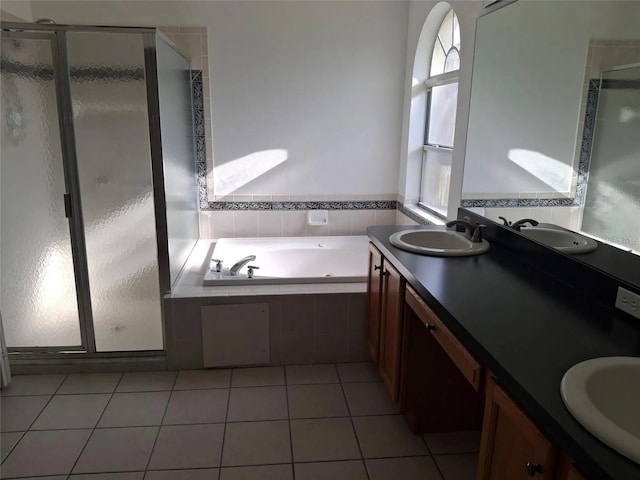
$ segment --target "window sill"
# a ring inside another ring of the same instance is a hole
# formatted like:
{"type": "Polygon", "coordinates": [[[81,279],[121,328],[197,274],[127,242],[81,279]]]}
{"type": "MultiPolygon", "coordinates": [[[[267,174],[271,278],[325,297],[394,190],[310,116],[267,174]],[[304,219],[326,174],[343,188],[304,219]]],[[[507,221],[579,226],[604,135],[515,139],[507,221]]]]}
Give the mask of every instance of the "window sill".
{"type": "Polygon", "coordinates": [[[446,221],[439,217],[428,212],[421,208],[416,204],[411,205],[407,204],[403,206],[405,208],[414,214],[422,218],[430,224],[437,225],[445,225],[446,221]]]}

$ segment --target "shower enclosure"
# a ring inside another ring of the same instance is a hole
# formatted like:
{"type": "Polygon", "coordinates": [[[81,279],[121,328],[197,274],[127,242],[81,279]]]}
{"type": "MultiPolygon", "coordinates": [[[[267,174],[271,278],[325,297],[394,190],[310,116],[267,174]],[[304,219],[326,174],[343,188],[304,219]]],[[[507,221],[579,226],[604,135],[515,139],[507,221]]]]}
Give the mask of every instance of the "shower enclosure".
{"type": "Polygon", "coordinates": [[[581,229],[586,232],[625,248],[640,252],[640,214],[640,142],[638,138],[640,122],[640,63],[618,67],[602,74],[600,85],[586,196],[581,229]]]}
{"type": "Polygon", "coordinates": [[[155,29],[27,24],[2,24],[1,77],[2,124],[0,178],[0,305],[6,341],[10,351],[47,353],[76,352],[156,352],[163,349],[161,297],[171,286],[198,237],[193,125],[189,61],[180,55],[155,29]]]}

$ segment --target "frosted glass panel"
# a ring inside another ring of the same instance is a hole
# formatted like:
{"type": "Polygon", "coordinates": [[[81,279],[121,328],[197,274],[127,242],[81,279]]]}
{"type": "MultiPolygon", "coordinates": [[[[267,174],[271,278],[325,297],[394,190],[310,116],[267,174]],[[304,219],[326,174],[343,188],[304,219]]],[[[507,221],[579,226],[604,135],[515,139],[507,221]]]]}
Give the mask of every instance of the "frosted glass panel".
{"type": "Polygon", "coordinates": [[[640,142],[637,135],[640,130],[640,67],[636,67],[604,74],[599,97],[588,182],[588,187],[581,229],[602,239],[640,252],[640,169],[640,142]]]}
{"type": "Polygon", "coordinates": [[[448,204],[451,170],[452,153],[448,151],[444,151],[426,150],[423,155],[422,176],[421,183],[420,202],[435,211],[445,215],[447,214],[447,208],[448,204]]]}
{"type": "Polygon", "coordinates": [[[87,258],[97,351],[113,351],[162,349],[161,315],[150,154],[149,130],[145,81],[143,37],[137,34],[68,32],[67,37],[78,164],[87,249],[87,258]]]}
{"type": "Polygon", "coordinates": [[[427,144],[452,147],[454,138],[457,102],[458,82],[449,84],[441,85],[433,87],[431,92],[430,109],[427,144]]]}
{"type": "Polygon", "coordinates": [[[0,175],[0,271],[1,307],[7,346],[12,347],[73,346],[81,345],[76,292],[68,221],[65,216],[64,201],[65,186],[52,59],[51,41],[47,39],[7,38],[3,36],[1,47],[2,60],[1,85],[2,117],[0,175]]]}
{"type": "Polygon", "coordinates": [[[173,284],[180,272],[199,236],[197,205],[197,193],[194,148],[194,137],[191,93],[190,62],[159,37],[157,37],[157,55],[160,111],[165,190],[167,209],[166,213],[167,223],[171,283],[173,284]]]}

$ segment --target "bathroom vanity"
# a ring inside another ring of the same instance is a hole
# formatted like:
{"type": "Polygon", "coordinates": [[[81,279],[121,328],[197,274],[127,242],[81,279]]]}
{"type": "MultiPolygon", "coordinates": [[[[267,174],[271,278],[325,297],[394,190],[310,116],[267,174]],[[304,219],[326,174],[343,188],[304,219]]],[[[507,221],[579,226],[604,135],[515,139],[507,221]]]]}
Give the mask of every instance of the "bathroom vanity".
{"type": "MultiPolygon", "coordinates": [[[[491,250],[480,256],[447,258],[419,255],[398,249],[390,243],[389,237],[407,226],[369,227],[370,265],[368,285],[368,345],[390,395],[415,432],[435,432],[482,429],[482,437],[477,480],[534,478],[560,480],[636,480],[640,478],[640,465],[617,453],[586,431],[565,408],[560,393],[561,378],[569,368],[586,359],[607,356],[640,356],[640,322],[618,310],[609,301],[609,279],[594,280],[601,272],[582,273],[566,269],[566,276],[560,276],[539,258],[549,254],[548,265],[561,265],[570,259],[514,234],[514,249],[506,247],[505,239],[510,233],[495,224],[488,227],[485,237],[491,242],[491,250]],[[591,282],[591,290],[570,279],[571,274],[591,282]],[[602,289],[601,296],[592,293],[602,289]]],[[[582,263],[574,262],[582,269],[586,268],[582,263]]]]}

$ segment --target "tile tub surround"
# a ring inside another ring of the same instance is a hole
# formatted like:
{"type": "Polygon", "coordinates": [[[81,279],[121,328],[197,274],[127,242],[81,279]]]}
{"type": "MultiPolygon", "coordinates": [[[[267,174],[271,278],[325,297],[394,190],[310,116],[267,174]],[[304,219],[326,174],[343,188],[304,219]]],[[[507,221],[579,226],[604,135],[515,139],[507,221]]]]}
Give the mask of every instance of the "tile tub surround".
{"type": "Polygon", "coordinates": [[[20,388],[2,391],[2,419],[13,413],[6,410],[4,401],[12,398],[24,403],[41,405],[36,410],[23,413],[24,419],[20,426],[2,431],[2,478],[117,479],[122,480],[263,479],[294,480],[326,478],[357,480],[381,480],[390,478],[440,480],[468,480],[475,467],[479,445],[478,432],[454,432],[443,435],[412,435],[401,416],[395,414],[373,363],[358,363],[281,366],[277,367],[164,372],[168,382],[161,382],[151,373],[123,373],[97,380],[95,375],[52,375],[16,376],[20,388]],[[189,417],[177,426],[170,420],[172,411],[184,410],[204,396],[210,399],[206,406],[213,414],[206,418],[189,417]],[[74,416],[67,412],[53,430],[37,430],[33,427],[69,401],[80,407],[81,414],[74,416]],[[379,392],[380,414],[359,413],[361,400],[347,393],[364,387],[371,392],[379,392]],[[146,411],[140,402],[125,402],[119,388],[122,384],[153,402],[153,412],[146,411]],[[106,399],[98,406],[94,400],[97,383],[106,399]],[[118,417],[119,427],[103,425],[101,420],[118,417]],[[73,394],[64,394],[63,385],[73,385],[73,394]],[[76,427],[79,420],[84,422],[83,428],[76,427]],[[153,385],[154,391],[144,390],[153,385]]]}
{"type": "Polygon", "coordinates": [[[271,364],[332,362],[366,360],[368,356],[365,343],[366,283],[335,283],[239,286],[201,286],[213,242],[209,240],[199,240],[171,292],[164,299],[165,331],[165,344],[169,368],[181,369],[186,368],[195,369],[203,367],[201,306],[258,303],[268,303],[269,322],[271,364]]]}
{"type": "MultiPolygon", "coordinates": [[[[295,292],[295,287],[307,287],[303,285],[284,285],[279,288],[292,287],[292,291],[275,294],[224,294],[214,297],[203,296],[177,297],[165,297],[166,352],[169,369],[199,369],[203,364],[201,306],[257,303],[267,303],[269,312],[270,365],[280,365],[292,363],[309,364],[328,362],[338,362],[363,361],[368,359],[365,335],[366,293],[310,293],[295,292]]],[[[208,287],[220,290],[225,287],[208,287]]]]}

